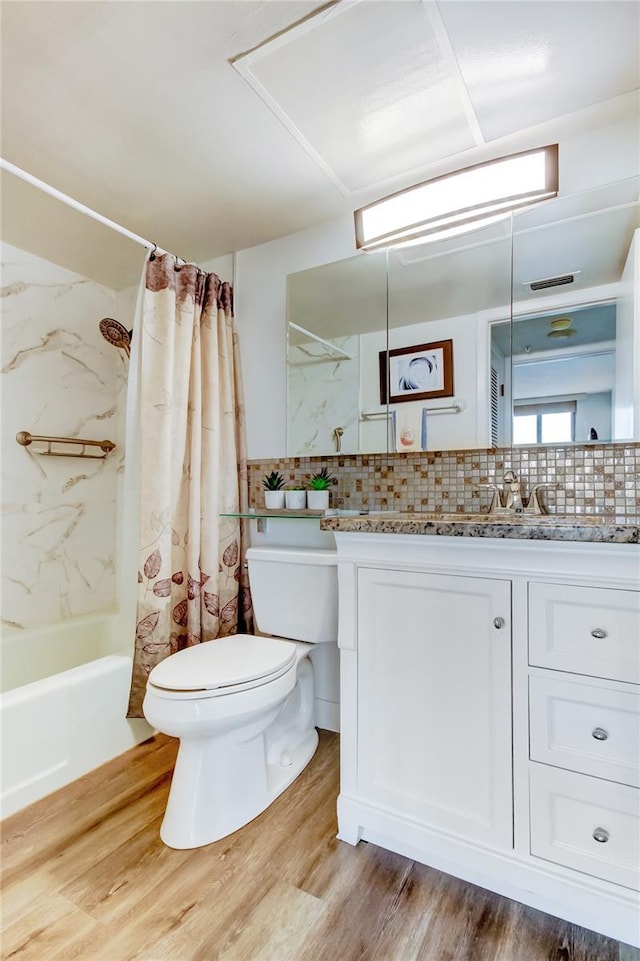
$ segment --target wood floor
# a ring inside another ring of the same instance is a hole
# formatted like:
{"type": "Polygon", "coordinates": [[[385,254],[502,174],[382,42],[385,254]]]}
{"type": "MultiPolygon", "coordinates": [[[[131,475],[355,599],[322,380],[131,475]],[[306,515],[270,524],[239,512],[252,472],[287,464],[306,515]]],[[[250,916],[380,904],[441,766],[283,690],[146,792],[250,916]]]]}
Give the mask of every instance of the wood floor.
{"type": "Polygon", "coordinates": [[[193,851],[170,851],[158,839],[177,743],[160,735],[3,822],[2,958],[23,961],[483,961],[638,961],[640,953],[364,842],[354,848],[336,840],[335,801],[338,789],[338,736],[322,732],[317,756],[292,787],[256,820],[224,841],[193,851]]]}

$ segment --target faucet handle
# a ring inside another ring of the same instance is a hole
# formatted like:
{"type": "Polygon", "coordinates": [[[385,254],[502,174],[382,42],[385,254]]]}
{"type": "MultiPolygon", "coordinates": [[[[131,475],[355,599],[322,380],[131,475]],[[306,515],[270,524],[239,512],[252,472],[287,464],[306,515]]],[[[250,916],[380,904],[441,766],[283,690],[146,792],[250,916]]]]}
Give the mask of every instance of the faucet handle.
{"type": "Polygon", "coordinates": [[[506,471],[506,472],[503,478],[503,483],[510,484],[514,483],[519,481],[518,475],[511,469],[506,471]]]}
{"type": "Polygon", "coordinates": [[[474,486],[478,489],[486,489],[492,491],[492,496],[488,512],[490,514],[495,513],[498,508],[501,508],[501,504],[500,497],[497,485],[492,483],[479,483],[474,486]]]}
{"type": "Polygon", "coordinates": [[[532,486],[527,508],[527,512],[539,515],[548,514],[548,510],[540,501],[538,493],[541,490],[548,488],[554,488],[558,485],[554,483],[536,483],[532,486]]]}

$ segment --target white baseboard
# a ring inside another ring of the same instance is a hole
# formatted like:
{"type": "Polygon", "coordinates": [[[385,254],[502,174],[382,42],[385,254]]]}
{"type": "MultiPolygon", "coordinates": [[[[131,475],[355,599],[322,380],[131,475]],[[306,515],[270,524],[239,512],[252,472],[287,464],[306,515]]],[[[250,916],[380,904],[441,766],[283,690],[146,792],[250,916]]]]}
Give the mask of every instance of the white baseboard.
{"type": "Polygon", "coordinates": [[[340,731],[340,717],[339,704],[331,701],[315,698],[315,725],[319,728],[337,733],[340,731]]]}

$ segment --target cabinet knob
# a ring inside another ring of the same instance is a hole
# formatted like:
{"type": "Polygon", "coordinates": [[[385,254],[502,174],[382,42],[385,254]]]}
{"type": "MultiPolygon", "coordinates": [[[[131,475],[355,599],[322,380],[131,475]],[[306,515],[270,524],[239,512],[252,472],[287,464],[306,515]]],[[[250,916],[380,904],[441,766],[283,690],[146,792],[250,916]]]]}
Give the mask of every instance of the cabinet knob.
{"type": "Polygon", "coordinates": [[[594,830],[593,835],[594,840],[600,843],[606,843],[609,839],[610,836],[608,831],[603,828],[599,827],[594,830]]]}
{"type": "Polygon", "coordinates": [[[493,621],[493,624],[496,629],[501,629],[505,626],[505,622],[504,618],[500,617],[496,617],[493,621]]]}
{"type": "Polygon", "coordinates": [[[592,737],[599,741],[606,741],[609,736],[608,732],[604,729],[600,727],[596,727],[592,732],[592,737]]]}
{"type": "Polygon", "coordinates": [[[608,636],[608,632],[603,629],[596,628],[590,632],[592,637],[599,639],[603,639],[608,636]]]}

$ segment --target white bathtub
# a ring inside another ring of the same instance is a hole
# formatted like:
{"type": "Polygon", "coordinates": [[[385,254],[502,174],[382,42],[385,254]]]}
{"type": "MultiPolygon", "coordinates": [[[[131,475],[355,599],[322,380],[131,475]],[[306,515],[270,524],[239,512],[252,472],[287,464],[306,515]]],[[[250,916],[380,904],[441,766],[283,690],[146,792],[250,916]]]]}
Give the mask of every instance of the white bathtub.
{"type": "Polygon", "coordinates": [[[153,731],[144,719],[126,720],[126,713],[131,672],[131,657],[118,651],[118,622],[115,615],[96,615],[72,619],[50,627],[28,631],[11,629],[4,631],[0,643],[2,690],[0,697],[0,715],[2,756],[0,816],[5,817],[75,779],[151,736],[153,731]]]}

